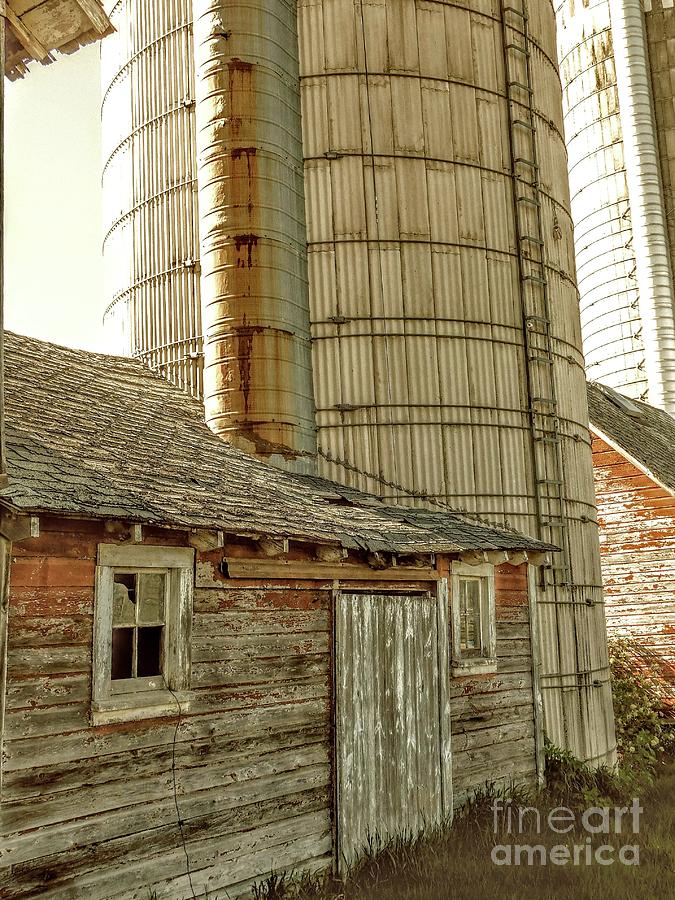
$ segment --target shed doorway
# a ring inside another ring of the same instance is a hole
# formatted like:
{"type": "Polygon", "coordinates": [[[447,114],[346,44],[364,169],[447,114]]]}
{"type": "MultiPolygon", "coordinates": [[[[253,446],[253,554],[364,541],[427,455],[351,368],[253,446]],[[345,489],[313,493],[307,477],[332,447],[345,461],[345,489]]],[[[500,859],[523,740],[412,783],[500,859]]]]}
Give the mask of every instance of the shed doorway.
{"type": "Polygon", "coordinates": [[[448,682],[447,593],[441,590],[438,599],[429,593],[338,593],[336,600],[336,819],[338,868],[343,869],[356,859],[371,837],[386,839],[402,832],[414,833],[452,814],[450,739],[450,719],[447,695],[448,682]]]}

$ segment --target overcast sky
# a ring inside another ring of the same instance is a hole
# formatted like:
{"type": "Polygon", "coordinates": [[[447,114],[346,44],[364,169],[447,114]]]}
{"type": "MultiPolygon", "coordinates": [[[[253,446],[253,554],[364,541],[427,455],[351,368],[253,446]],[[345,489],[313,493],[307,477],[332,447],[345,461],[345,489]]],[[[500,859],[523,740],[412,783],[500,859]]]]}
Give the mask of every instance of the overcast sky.
{"type": "Polygon", "coordinates": [[[103,303],[102,292],[100,178],[100,111],[99,49],[96,45],[84,48],[71,56],[61,56],[48,68],[33,64],[27,77],[16,82],[5,81],[6,112],[5,283],[5,311],[7,328],[25,334],[85,349],[105,349],[101,324],[103,303]]]}

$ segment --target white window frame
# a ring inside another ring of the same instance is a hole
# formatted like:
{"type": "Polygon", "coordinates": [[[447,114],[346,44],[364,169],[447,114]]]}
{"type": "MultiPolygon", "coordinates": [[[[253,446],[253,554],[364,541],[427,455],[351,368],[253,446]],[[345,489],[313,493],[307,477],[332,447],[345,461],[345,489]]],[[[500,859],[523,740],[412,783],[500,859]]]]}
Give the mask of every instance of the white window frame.
{"type": "Polygon", "coordinates": [[[91,723],[97,724],[175,714],[189,708],[191,668],[191,638],[195,551],[191,548],[152,546],[128,546],[113,544],[98,544],[94,609],[94,625],[91,723]],[[133,573],[153,572],[167,574],[167,594],[165,608],[164,650],[161,676],[129,679],[120,684],[112,680],[111,673],[114,576],[116,572],[133,573]]]}
{"type": "Polygon", "coordinates": [[[489,564],[472,565],[453,561],[451,569],[451,623],[452,645],[452,674],[462,676],[497,672],[495,587],[494,566],[489,564]],[[463,656],[461,649],[460,606],[460,580],[464,577],[484,579],[484,588],[481,592],[481,655],[463,656]]]}

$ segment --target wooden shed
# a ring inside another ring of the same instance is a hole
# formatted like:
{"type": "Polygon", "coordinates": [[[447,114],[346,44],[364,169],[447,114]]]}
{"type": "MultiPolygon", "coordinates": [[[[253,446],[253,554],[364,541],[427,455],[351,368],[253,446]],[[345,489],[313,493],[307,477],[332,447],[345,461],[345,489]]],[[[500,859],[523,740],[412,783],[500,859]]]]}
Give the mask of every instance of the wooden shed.
{"type": "Polygon", "coordinates": [[[667,413],[642,402],[629,399],[616,391],[597,382],[588,385],[595,485],[600,531],[602,566],[608,630],[610,634],[632,637],[637,640],[646,659],[661,671],[666,697],[675,702],[675,419],[667,413]]]}
{"type": "Polygon", "coordinates": [[[70,350],[13,335],[6,336],[8,486],[0,492],[5,594],[0,611],[1,822],[0,891],[3,897],[176,898],[244,894],[272,869],[331,867],[353,859],[370,835],[412,831],[451,815],[453,807],[484,782],[534,781],[540,773],[542,738],[537,673],[533,568],[553,549],[513,532],[500,531],[444,509],[433,511],[388,506],[377,498],[324,480],[277,471],[222,442],[204,426],[202,406],[134,361],[70,350]]]}

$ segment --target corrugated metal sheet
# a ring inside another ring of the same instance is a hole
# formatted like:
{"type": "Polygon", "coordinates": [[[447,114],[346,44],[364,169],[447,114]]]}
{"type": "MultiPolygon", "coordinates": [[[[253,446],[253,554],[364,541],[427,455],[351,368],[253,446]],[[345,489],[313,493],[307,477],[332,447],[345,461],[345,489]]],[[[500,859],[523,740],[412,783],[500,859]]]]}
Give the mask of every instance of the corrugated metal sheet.
{"type": "Polygon", "coordinates": [[[295,5],[282,1],[241,4],[224,0],[202,0],[193,4],[197,93],[196,112],[201,251],[201,291],[204,322],[204,399],[207,422],[214,431],[239,446],[287,468],[304,471],[313,466],[316,452],[309,333],[305,224],[295,5]]]}
{"type": "Polygon", "coordinates": [[[446,607],[447,599],[439,601],[429,595],[346,593],[336,596],[336,691],[337,815],[338,863],[352,864],[371,840],[384,840],[405,833],[412,835],[447,818],[452,812],[451,752],[449,731],[450,719],[443,674],[447,661],[445,632],[446,616],[439,614],[439,606],[446,607]]]}
{"type": "Polygon", "coordinates": [[[635,254],[614,57],[609,0],[594,0],[587,4],[564,0],[557,5],[559,48],[571,190],[585,355],[589,377],[614,386],[622,386],[634,396],[642,396],[647,388],[644,345],[641,334],[635,254]]]}
{"type": "Polygon", "coordinates": [[[116,32],[102,47],[102,87],[104,237],[103,245],[106,303],[105,322],[111,348],[137,357],[187,391],[202,396],[202,331],[199,292],[199,243],[196,186],[193,55],[191,21],[192,3],[184,0],[148,4],[137,0],[111,0],[107,7],[116,32]]]}

